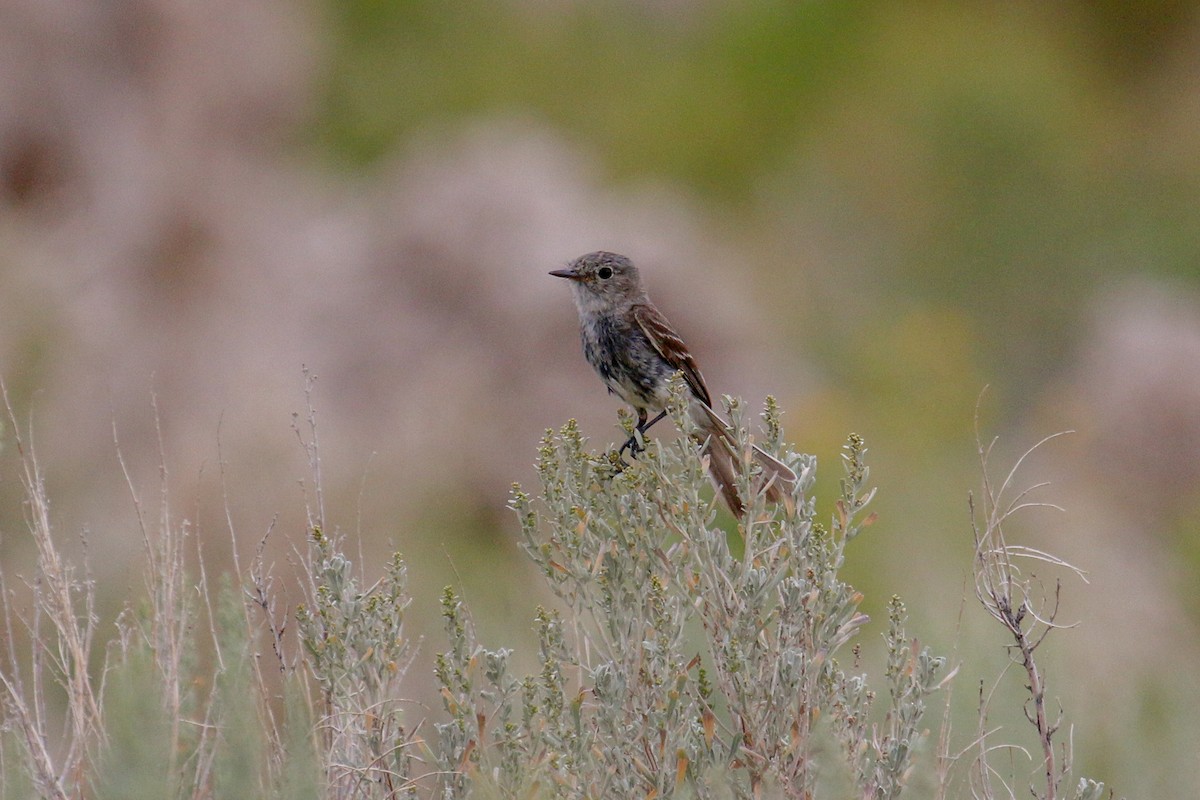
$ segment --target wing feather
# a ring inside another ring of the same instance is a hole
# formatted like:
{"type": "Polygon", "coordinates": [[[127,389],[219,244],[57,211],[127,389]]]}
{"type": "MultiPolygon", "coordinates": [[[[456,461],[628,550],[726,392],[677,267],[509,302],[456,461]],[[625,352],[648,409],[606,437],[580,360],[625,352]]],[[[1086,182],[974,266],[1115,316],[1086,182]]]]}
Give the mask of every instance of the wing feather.
{"type": "Polygon", "coordinates": [[[707,387],[695,361],[680,338],[671,327],[663,315],[654,306],[647,304],[638,304],[632,309],[635,320],[651,344],[662,358],[673,368],[682,372],[687,383],[693,394],[711,409],[712,403],[707,387]]]}

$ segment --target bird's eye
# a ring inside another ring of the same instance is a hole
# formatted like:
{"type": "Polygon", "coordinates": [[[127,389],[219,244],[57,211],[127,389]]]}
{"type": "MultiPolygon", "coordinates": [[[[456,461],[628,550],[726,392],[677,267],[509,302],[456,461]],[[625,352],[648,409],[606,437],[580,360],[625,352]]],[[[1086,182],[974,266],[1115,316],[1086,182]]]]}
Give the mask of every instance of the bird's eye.
{"type": "Polygon", "coordinates": [[[603,267],[599,269],[597,274],[599,278],[603,279],[607,279],[611,277],[613,273],[612,269],[608,267],[603,267]]]}

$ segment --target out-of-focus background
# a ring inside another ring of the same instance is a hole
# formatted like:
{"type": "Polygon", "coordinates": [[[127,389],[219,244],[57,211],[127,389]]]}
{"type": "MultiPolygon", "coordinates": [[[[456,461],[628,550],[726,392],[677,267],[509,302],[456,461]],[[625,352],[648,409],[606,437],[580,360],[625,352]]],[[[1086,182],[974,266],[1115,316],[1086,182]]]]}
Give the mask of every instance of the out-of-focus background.
{"type": "MultiPolygon", "coordinates": [[[[280,568],[305,535],[303,494],[312,483],[291,414],[305,415],[303,364],[318,376],[315,395],[327,518],[360,540],[368,574],[396,547],[408,556],[426,657],[437,648],[437,590],[459,584],[488,643],[529,647],[537,581],[519,551],[506,500],[511,481],[530,482],[538,435],[574,415],[599,449],[617,440],[615,408],[581,357],[568,289],[545,273],[594,248],[623,251],[641,265],[651,293],[690,343],[714,392],[781,400],[790,441],[821,458],[824,512],[836,487],[838,447],[851,430],[867,438],[881,519],[849,548],[849,576],[878,620],[893,592],[907,600],[915,634],[963,662],[954,699],[957,746],[969,744],[981,680],[988,691],[1007,662],[1001,632],[972,601],[967,493],[979,486],[973,427],[978,395],[983,437],[1000,436],[993,463],[1001,471],[1043,434],[1075,429],[1034,457],[1020,482],[1054,481],[1037,496],[1066,510],[1032,512],[1009,535],[1087,569],[1089,582],[1066,581],[1060,622],[1079,621],[1042,650],[1049,687],[1073,725],[1076,766],[1131,797],[1193,798],[1200,790],[1200,8],[1191,2],[915,3],[400,0],[212,0],[0,1],[0,370],[21,423],[30,425],[64,543],[85,531],[107,618],[141,585],[141,539],[114,447],[114,431],[144,506],[158,503],[159,425],[174,513],[194,525],[210,573],[230,563],[226,503],[244,553],[267,531],[280,568]]],[[[9,424],[0,456],[0,552],[9,575],[31,565],[9,424]]],[[[1034,746],[1020,709],[1021,676],[1004,674],[992,718],[1003,740],[1034,746]]],[[[878,652],[878,624],[862,640],[878,652]]]]}

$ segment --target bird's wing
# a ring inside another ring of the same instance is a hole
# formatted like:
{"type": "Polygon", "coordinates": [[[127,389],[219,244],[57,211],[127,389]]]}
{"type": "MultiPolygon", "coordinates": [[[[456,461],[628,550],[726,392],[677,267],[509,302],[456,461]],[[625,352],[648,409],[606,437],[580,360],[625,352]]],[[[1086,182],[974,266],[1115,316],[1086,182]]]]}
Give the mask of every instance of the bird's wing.
{"type": "Polygon", "coordinates": [[[694,395],[706,405],[712,407],[711,399],[703,378],[694,360],[681,339],[673,330],[660,312],[650,304],[640,304],[633,307],[633,315],[638,325],[658,354],[673,368],[682,372],[687,383],[694,395]]]}

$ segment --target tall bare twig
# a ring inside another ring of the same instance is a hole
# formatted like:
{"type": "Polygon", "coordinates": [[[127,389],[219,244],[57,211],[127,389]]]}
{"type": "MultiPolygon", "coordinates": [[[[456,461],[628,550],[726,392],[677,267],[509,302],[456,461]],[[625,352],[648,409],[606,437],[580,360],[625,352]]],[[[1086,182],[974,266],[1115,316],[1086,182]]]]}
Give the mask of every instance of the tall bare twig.
{"type": "MultiPolygon", "coordinates": [[[[1063,749],[1061,761],[1055,752],[1054,737],[1061,724],[1061,711],[1053,720],[1047,708],[1045,676],[1034,655],[1051,631],[1069,626],[1057,622],[1061,597],[1061,581],[1056,579],[1052,593],[1048,592],[1044,583],[1031,569],[1027,572],[1024,566],[1040,564],[1068,570],[1087,582],[1084,571],[1047,552],[1026,546],[1009,544],[1003,527],[1017,512],[1038,507],[1062,510],[1058,505],[1029,499],[1034,492],[1049,485],[1043,481],[1019,491],[1014,489],[1017,473],[1033,453],[1047,443],[1071,432],[1065,431],[1045,437],[1023,453],[997,487],[991,477],[989,462],[996,439],[984,445],[979,435],[978,408],[976,418],[976,440],[982,475],[981,502],[977,505],[973,494],[969,498],[975,546],[975,594],[986,611],[1006,628],[1013,640],[1014,662],[1025,672],[1029,697],[1025,713],[1037,732],[1042,752],[1042,771],[1045,783],[1043,800],[1057,800],[1062,781],[1069,772],[1070,749],[1063,749]]],[[[986,777],[991,771],[985,761],[989,751],[982,732],[979,771],[986,777]]],[[[981,719],[986,718],[987,700],[981,698],[981,719]]],[[[990,795],[983,780],[985,797],[990,795]]]]}

